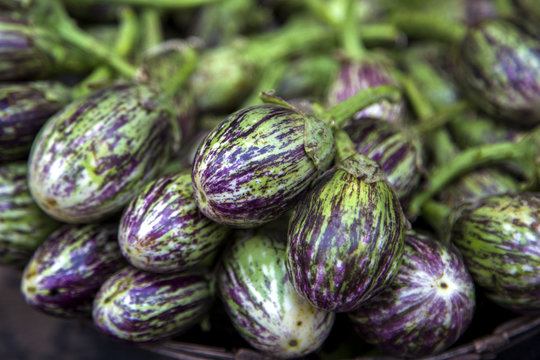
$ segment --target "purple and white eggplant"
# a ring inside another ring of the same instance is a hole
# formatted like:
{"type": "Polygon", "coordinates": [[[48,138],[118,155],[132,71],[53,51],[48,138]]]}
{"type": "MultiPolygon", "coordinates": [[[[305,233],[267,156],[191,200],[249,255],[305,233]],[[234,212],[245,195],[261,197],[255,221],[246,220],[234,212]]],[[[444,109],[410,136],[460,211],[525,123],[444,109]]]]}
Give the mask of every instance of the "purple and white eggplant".
{"type": "Polygon", "coordinates": [[[237,239],[222,256],[221,265],[218,271],[217,280],[222,300],[235,328],[250,345],[263,352],[279,358],[291,358],[306,355],[320,347],[330,332],[334,321],[334,313],[316,309],[296,293],[288,278],[284,259],[286,246],[285,239],[271,237],[260,232],[256,234],[245,234],[237,239]]]}
{"type": "Polygon", "coordinates": [[[305,298],[315,307],[335,312],[345,312],[354,310],[389,284],[398,270],[403,251],[405,231],[408,225],[397,197],[378,164],[362,155],[354,155],[341,161],[338,166],[326,172],[296,206],[289,223],[287,253],[287,269],[293,285],[299,294],[305,298]]]}
{"type": "Polygon", "coordinates": [[[106,224],[72,225],[65,225],[50,235],[36,251],[32,258],[26,266],[22,277],[21,290],[27,304],[50,315],[65,317],[90,317],[93,299],[102,283],[111,275],[126,264],[117,243],[117,222],[106,224]]]}
{"type": "Polygon", "coordinates": [[[47,121],[35,139],[29,158],[29,187],[33,197],[41,208],[52,216],[65,222],[76,223],[87,223],[104,218],[120,211],[146,183],[155,177],[167,161],[175,141],[175,134],[170,101],[150,86],[133,84],[119,84],[103,88],[86,97],[75,101],[47,121]]]}
{"type": "Polygon", "coordinates": [[[229,233],[230,229],[207,218],[199,210],[194,198],[190,171],[182,171],[164,176],[148,184],[137,197],[132,200],[123,213],[118,234],[118,239],[122,253],[132,265],[143,270],[158,272],[173,272],[181,271],[198,264],[204,259],[216,252],[223,241],[229,233]]]}
{"type": "Polygon", "coordinates": [[[206,216],[215,221],[226,225],[243,228],[256,227],[279,217],[296,203],[310,184],[332,161],[334,152],[333,139],[330,128],[326,123],[287,107],[271,104],[250,107],[237,111],[222,122],[206,137],[199,147],[194,160],[192,176],[195,198],[200,209],[206,216]],[[308,137],[317,139],[310,143],[308,137]]]}
{"type": "Polygon", "coordinates": [[[475,307],[474,284],[461,255],[454,246],[448,247],[430,237],[410,231],[406,236],[403,261],[395,277],[389,286],[348,315],[355,328],[364,340],[393,355],[415,358],[433,354],[447,349],[461,336],[471,322],[475,307]]]}
{"type": "Polygon", "coordinates": [[[190,328],[197,323],[208,310],[212,302],[212,295],[208,275],[200,269],[171,274],[160,274],[147,272],[128,266],[113,274],[101,287],[95,299],[93,306],[93,321],[98,330],[113,338],[129,342],[146,342],[155,341],[170,337],[190,328]]]}

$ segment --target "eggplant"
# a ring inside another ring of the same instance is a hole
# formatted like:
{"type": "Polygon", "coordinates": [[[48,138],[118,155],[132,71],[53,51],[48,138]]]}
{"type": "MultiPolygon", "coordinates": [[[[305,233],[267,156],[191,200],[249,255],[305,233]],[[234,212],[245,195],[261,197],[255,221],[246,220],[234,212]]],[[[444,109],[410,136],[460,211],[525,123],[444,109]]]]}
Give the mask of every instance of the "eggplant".
{"type": "Polygon", "coordinates": [[[403,252],[405,231],[408,224],[396,194],[388,183],[384,174],[378,164],[364,156],[358,155],[346,159],[344,163],[329,170],[317,180],[312,189],[299,201],[291,216],[288,229],[287,260],[287,270],[292,283],[298,293],[310,302],[315,307],[334,312],[346,312],[354,310],[389,284],[397,272],[403,252]]]}
{"type": "Polygon", "coordinates": [[[242,228],[256,227],[277,218],[291,208],[297,202],[314,179],[325,169],[330,166],[334,152],[333,138],[329,126],[324,122],[288,107],[272,104],[263,104],[242,109],[229,116],[210,132],[200,145],[194,158],[192,177],[195,198],[201,212],[211,219],[225,225],[242,228]]]}
{"type": "Polygon", "coordinates": [[[33,199],[28,188],[27,177],[27,162],[12,162],[0,166],[0,264],[18,267],[24,267],[40,244],[55,230],[59,227],[61,224],[42,211],[33,199]]]}
{"type": "Polygon", "coordinates": [[[109,277],[100,288],[94,300],[92,312],[94,324],[99,331],[114,339],[135,343],[152,342],[169,338],[191,328],[200,321],[210,308],[213,298],[210,286],[210,279],[207,273],[199,268],[188,271],[170,274],[149,273],[135,268],[131,266],[127,266],[109,277]]]}
{"type": "Polygon", "coordinates": [[[304,299],[296,293],[288,277],[285,264],[286,243],[284,236],[273,236],[272,232],[260,231],[256,233],[239,235],[223,254],[217,273],[217,283],[223,304],[236,330],[253,347],[273,357],[282,358],[292,358],[306,355],[318,349],[330,333],[335,317],[334,313],[316,309],[304,299]]]}
{"type": "Polygon", "coordinates": [[[411,230],[406,234],[403,261],[396,276],[389,286],[347,315],[362,339],[376,346],[383,351],[400,357],[417,358],[441,352],[448,348],[458,340],[471,323],[475,308],[475,289],[473,280],[467,269],[460,253],[453,245],[447,246],[427,235],[417,233],[411,230]]]}
{"type": "Polygon", "coordinates": [[[0,84],[0,163],[9,161],[26,160],[35,137],[44,123],[53,115],[69,103],[70,99],[69,89],[60,83],[51,81],[39,81],[41,82],[11,83],[0,84]]]}
{"type": "MultiPolygon", "coordinates": [[[[365,89],[382,85],[392,85],[397,86],[397,82],[392,75],[388,67],[382,62],[378,62],[374,59],[369,60],[353,61],[345,62],[342,66],[336,78],[331,84],[328,92],[326,101],[329,106],[333,106],[345,100],[360,91],[365,89]]],[[[399,101],[395,102],[391,102],[384,100],[378,103],[372,105],[358,112],[354,115],[354,119],[373,118],[382,119],[395,124],[401,124],[404,122],[406,106],[403,98],[399,101]]]]}
{"type": "Polygon", "coordinates": [[[423,155],[420,141],[411,133],[387,121],[381,119],[371,118],[362,118],[362,119],[354,121],[344,128],[347,133],[355,144],[357,152],[365,155],[379,164],[386,175],[388,180],[393,187],[401,201],[404,202],[414,191],[419,186],[422,168],[423,168],[423,155]]]}
{"type": "Polygon", "coordinates": [[[185,170],[163,176],[149,183],[128,205],[122,215],[118,232],[118,240],[123,254],[132,265],[143,270],[155,272],[178,272],[194,266],[198,264],[207,257],[217,252],[230,231],[230,229],[207,218],[199,210],[194,198],[190,171],[185,170]]]}
{"type": "Polygon", "coordinates": [[[128,203],[147,182],[155,178],[170,156],[177,135],[173,121],[170,100],[151,87],[143,84],[116,84],[101,89],[84,98],[76,100],[47,121],[35,139],[29,158],[29,188],[38,205],[51,216],[68,223],[88,223],[100,220],[117,213],[128,203]]]}
{"type": "Polygon", "coordinates": [[[100,287],[108,277],[127,264],[120,251],[117,240],[118,224],[114,222],[103,224],[73,225],[69,224],[63,226],[48,236],[35,252],[33,256],[24,269],[21,284],[21,291],[27,304],[32,307],[50,315],[61,317],[90,317],[94,298],[100,287]]]}
{"type": "Polygon", "coordinates": [[[540,109],[538,105],[540,98],[540,54],[538,50],[538,40],[530,34],[524,28],[514,21],[505,19],[484,20],[474,26],[470,27],[460,44],[457,59],[457,77],[468,98],[484,111],[496,118],[500,118],[510,124],[518,124],[524,126],[529,126],[540,123],[540,109]]]}
{"type": "Polygon", "coordinates": [[[520,193],[489,196],[463,207],[459,212],[452,226],[451,237],[452,241],[462,253],[467,267],[478,286],[489,299],[500,306],[519,313],[540,313],[540,195],[536,193],[520,193]]]}

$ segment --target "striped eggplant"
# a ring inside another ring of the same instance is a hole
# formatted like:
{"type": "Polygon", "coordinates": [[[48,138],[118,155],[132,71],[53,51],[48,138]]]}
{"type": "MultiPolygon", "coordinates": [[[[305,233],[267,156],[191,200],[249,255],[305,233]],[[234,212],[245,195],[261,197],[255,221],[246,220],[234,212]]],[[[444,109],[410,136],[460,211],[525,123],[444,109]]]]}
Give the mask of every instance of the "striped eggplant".
{"type": "Polygon", "coordinates": [[[349,158],[345,163],[326,172],[300,201],[295,208],[289,223],[287,253],[287,270],[295,289],[315,307],[335,312],[343,312],[352,311],[389,284],[399,267],[403,251],[405,230],[408,225],[397,197],[377,163],[360,155],[349,158]],[[354,167],[358,172],[350,171],[354,167]]]}
{"type": "Polygon", "coordinates": [[[31,80],[41,78],[51,73],[54,68],[54,63],[53,58],[49,57],[45,50],[47,43],[51,40],[47,36],[43,37],[37,35],[27,19],[24,19],[14,13],[3,12],[0,16],[0,81],[25,80],[31,80]]]}
{"type": "Polygon", "coordinates": [[[469,99],[486,112],[492,116],[505,119],[510,124],[532,125],[540,123],[540,110],[538,106],[540,99],[540,56],[538,40],[525,31],[523,27],[511,20],[498,19],[484,21],[470,28],[462,42],[459,49],[457,72],[459,82],[465,91],[469,99]]]}
{"type": "Polygon", "coordinates": [[[122,253],[132,265],[143,270],[157,272],[173,272],[181,271],[198,264],[205,258],[218,250],[221,244],[228,234],[230,229],[207,218],[199,210],[194,199],[190,170],[184,170],[179,172],[166,175],[148,184],[129,204],[122,215],[118,233],[118,239],[122,253]]]}
{"type": "Polygon", "coordinates": [[[381,119],[369,118],[363,118],[360,120],[354,121],[347,125],[344,129],[355,144],[357,152],[365,155],[379,164],[402,202],[418,187],[420,181],[421,169],[423,165],[420,143],[414,136],[403,129],[387,121],[381,119]]]}
{"type": "Polygon", "coordinates": [[[481,198],[493,195],[511,193],[517,193],[519,190],[519,183],[515,178],[497,168],[484,167],[476,169],[459,177],[440,191],[439,196],[440,201],[450,206],[454,207],[467,202],[475,202],[481,198]]]}
{"type": "Polygon", "coordinates": [[[270,235],[266,232],[240,235],[223,255],[217,274],[217,282],[222,300],[235,328],[250,345],[259,350],[279,358],[291,358],[305,355],[318,349],[329,334],[335,318],[334,313],[316,309],[296,293],[288,278],[285,263],[285,239],[270,235]]]}
{"type": "Polygon", "coordinates": [[[209,309],[212,302],[212,296],[208,275],[200,270],[193,270],[171,274],[159,274],[147,272],[128,266],[109,277],[101,287],[95,298],[92,311],[94,324],[98,330],[113,338],[129,342],[146,342],[155,341],[170,337],[188,329],[196,324],[209,309]]]}
{"type": "Polygon", "coordinates": [[[118,223],[108,223],[107,224],[65,225],[51,234],[36,251],[24,270],[21,283],[21,291],[27,304],[39,310],[51,315],[63,317],[91,317],[92,303],[98,290],[108,277],[126,265],[117,243],[118,223]]]}
{"type": "Polygon", "coordinates": [[[27,164],[23,162],[13,162],[0,166],[0,264],[18,266],[24,266],[38,247],[47,237],[53,231],[61,225],[47,215],[39,208],[31,196],[27,183],[27,164]]]}
{"type": "Polygon", "coordinates": [[[29,185],[31,193],[40,207],[53,217],[69,223],[87,223],[104,218],[121,210],[147,182],[154,178],[167,161],[176,137],[168,98],[163,97],[151,87],[139,84],[118,84],[103,88],[84,98],[76,100],[47,121],[35,139],[29,158],[29,185]]]}
{"type": "Polygon", "coordinates": [[[510,195],[497,195],[484,198],[477,202],[462,209],[452,227],[451,238],[463,255],[466,264],[473,278],[489,299],[498,305],[519,313],[535,313],[540,314],[540,195],[535,193],[523,193],[510,195]]]}
{"type": "Polygon", "coordinates": [[[70,98],[69,90],[63,85],[57,82],[41,81],[43,82],[13,83],[5,83],[0,85],[0,162],[22,160],[27,158],[32,143],[41,126],[45,123],[47,119],[60,110],[69,102],[70,98]]]}
{"type": "Polygon", "coordinates": [[[242,228],[255,227],[277,218],[294,205],[314,179],[329,166],[333,158],[334,146],[332,133],[327,124],[313,117],[305,115],[293,109],[273,104],[265,104],[246,108],[233,113],[210,132],[200,145],[194,159],[192,178],[196,201],[201,211],[212,220],[227,225],[242,228]]]}
{"type": "Polygon", "coordinates": [[[396,276],[388,287],[348,315],[355,328],[364,340],[375,345],[385,352],[398,356],[417,358],[443,351],[452,345],[463,333],[471,322],[475,307],[474,283],[464,263],[461,255],[454,246],[448,247],[428,236],[409,231],[406,236],[403,262],[396,276]]]}
{"type": "MultiPolygon", "coordinates": [[[[354,62],[347,62],[343,64],[337,77],[330,86],[326,100],[329,106],[333,106],[341,102],[362,90],[382,85],[393,85],[397,86],[397,82],[392,76],[387,67],[381,62],[377,62],[374,60],[363,60],[354,62]]],[[[360,119],[365,117],[382,119],[395,124],[400,124],[404,122],[406,105],[402,98],[400,101],[394,103],[384,100],[378,103],[372,105],[358,112],[354,116],[355,119],[360,119]]]]}

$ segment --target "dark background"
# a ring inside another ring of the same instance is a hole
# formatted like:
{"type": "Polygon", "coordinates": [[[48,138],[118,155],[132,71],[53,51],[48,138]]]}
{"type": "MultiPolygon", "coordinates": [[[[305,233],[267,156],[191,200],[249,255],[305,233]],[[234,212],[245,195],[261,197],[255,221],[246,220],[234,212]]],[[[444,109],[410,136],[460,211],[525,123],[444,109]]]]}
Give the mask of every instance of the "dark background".
{"type": "MultiPolygon", "coordinates": [[[[20,272],[10,268],[0,266],[0,360],[88,360],[92,359],[107,360],[129,359],[134,360],[171,360],[171,358],[158,355],[140,348],[136,346],[115,341],[106,337],[95,330],[90,323],[85,323],[75,320],[59,319],[41,313],[26,305],[19,291],[20,272]]],[[[540,360],[540,332],[534,336],[514,347],[498,354],[495,359],[504,360],[540,360]]],[[[484,331],[487,335],[495,324],[512,315],[498,309],[487,307],[480,314],[482,322],[476,320],[465,335],[464,341],[468,341],[478,333],[484,331]]],[[[208,339],[208,344],[214,344],[218,346],[247,346],[238,336],[222,333],[208,339]]],[[[327,341],[329,343],[343,341],[342,334],[332,334],[327,341]]],[[[187,342],[193,342],[193,335],[187,334],[178,340],[187,342]]],[[[353,332],[346,330],[354,343],[362,343],[355,340],[353,332]]],[[[225,331],[233,331],[229,325],[225,331]]],[[[343,320],[339,325],[344,326],[343,320]]]]}

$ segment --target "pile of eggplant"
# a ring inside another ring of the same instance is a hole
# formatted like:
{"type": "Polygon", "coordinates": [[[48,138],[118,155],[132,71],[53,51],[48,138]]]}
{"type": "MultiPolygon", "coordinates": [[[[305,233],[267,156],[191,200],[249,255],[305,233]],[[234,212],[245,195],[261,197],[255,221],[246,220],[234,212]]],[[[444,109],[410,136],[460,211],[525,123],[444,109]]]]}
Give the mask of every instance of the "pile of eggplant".
{"type": "Polygon", "coordinates": [[[20,289],[28,305],[52,316],[91,320],[97,330],[117,340],[143,344],[183,338],[192,332],[225,326],[255,351],[275,358],[331,357],[325,345],[330,337],[336,349],[333,358],[361,356],[367,352],[413,359],[443,352],[461,340],[486,302],[513,314],[540,315],[540,6],[534,1],[366,0],[137,0],[0,0],[0,264],[21,270],[20,289]],[[354,329],[354,343],[341,346],[339,334],[354,329]],[[220,312],[228,317],[226,323],[215,319],[220,312]]]}

